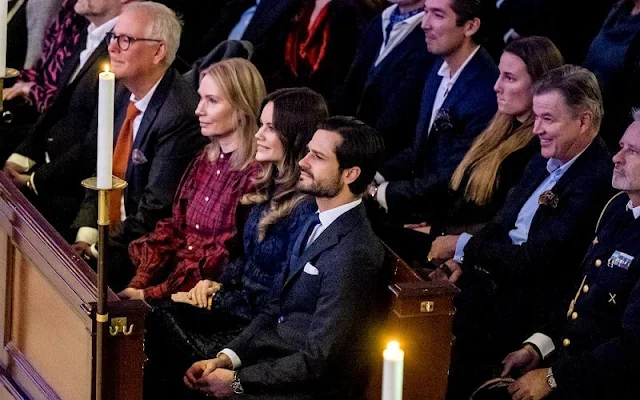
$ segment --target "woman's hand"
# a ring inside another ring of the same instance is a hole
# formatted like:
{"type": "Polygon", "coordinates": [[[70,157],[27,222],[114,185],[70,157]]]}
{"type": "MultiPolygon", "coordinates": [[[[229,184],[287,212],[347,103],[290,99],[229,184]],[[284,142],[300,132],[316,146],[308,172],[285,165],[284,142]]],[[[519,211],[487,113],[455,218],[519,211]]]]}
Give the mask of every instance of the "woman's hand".
{"type": "Polygon", "coordinates": [[[188,293],[188,297],[192,302],[193,305],[200,308],[206,308],[210,309],[211,305],[210,299],[212,299],[215,293],[220,290],[222,286],[220,283],[208,280],[202,280],[197,283],[195,287],[191,289],[188,293]]]}

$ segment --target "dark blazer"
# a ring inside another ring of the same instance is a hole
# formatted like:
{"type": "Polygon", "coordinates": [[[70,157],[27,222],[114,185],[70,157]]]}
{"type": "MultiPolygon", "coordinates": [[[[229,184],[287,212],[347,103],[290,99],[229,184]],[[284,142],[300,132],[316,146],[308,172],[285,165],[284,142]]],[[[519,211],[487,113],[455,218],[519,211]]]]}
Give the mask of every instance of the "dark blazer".
{"type": "MultiPolygon", "coordinates": [[[[118,235],[112,239],[124,245],[153,230],[157,220],[171,216],[171,208],[174,196],[181,177],[188,164],[205,145],[206,139],[201,135],[197,118],[194,113],[197,106],[197,96],[186,80],[173,69],[169,69],[158,85],[145,111],[134,141],[125,176],[128,185],[124,191],[125,210],[127,216],[118,235]]],[[[73,228],[88,227],[97,227],[97,191],[86,191],[86,195],[79,212],[73,224],[73,228]]],[[[124,120],[131,93],[121,85],[116,98],[116,106],[114,143],[124,120]]]]}
{"type": "MultiPolygon", "coordinates": [[[[251,42],[254,46],[254,52],[251,60],[259,70],[263,76],[268,76],[281,66],[284,59],[284,51],[286,38],[291,22],[299,9],[301,0],[262,0],[258,6],[254,15],[241,39],[251,42]]],[[[219,12],[214,24],[210,24],[209,30],[202,36],[192,52],[192,59],[203,57],[220,43],[228,38],[231,31],[239,21],[242,13],[255,4],[255,0],[225,0],[220,7],[219,12]]]]}
{"type": "Polygon", "coordinates": [[[273,299],[242,333],[226,347],[236,352],[244,364],[238,375],[245,391],[249,393],[266,390],[272,393],[297,391],[317,395],[334,393],[340,398],[352,398],[357,392],[358,381],[356,377],[364,364],[361,360],[366,352],[363,347],[367,345],[365,338],[374,313],[375,297],[371,293],[380,293],[384,251],[382,244],[372,232],[362,204],[338,217],[299,257],[294,257],[273,292],[273,299]],[[313,266],[318,274],[313,274],[313,266]]]}
{"type": "Polygon", "coordinates": [[[585,271],[583,284],[572,287],[571,298],[578,296],[574,308],[567,317],[566,308],[561,308],[565,318],[566,331],[563,336],[557,336],[556,349],[560,350],[557,361],[553,363],[553,372],[558,384],[558,393],[569,393],[581,399],[637,399],[640,388],[640,304],[640,220],[634,219],[631,211],[625,208],[630,198],[622,192],[613,199],[603,212],[596,235],[588,250],[581,267],[585,271]],[[622,253],[631,263],[624,264],[618,255],[622,253]],[[568,347],[563,345],[563,339],[569,339],[568,347]]]}
{"type": "Polygon", "coordinates": [[[78,53],[84,49],[84,45],[77,48],[74,57],[75,62],[68,63],[63,70],[60,83],[62,88],[50,108],[40,117],[23,143],[14,151],[37,162],[29,172],[34,174],[34,181],[38,194],[33,200],[38,208],[56,228],[67,228],[75,215],[85,192],[80,183],[83,179],[90,176],[95,169],[95,151],[85,151],[86,140],[89,136],[88,129],[97,115],[98,85],[98,75],[108,58],[107,44],[103,42],[97,47],[72,82],[69,81],[77,67],[78,53]],[[50,162],[46,163],[45,154],[49,156],[50,162]]]}
{"type": "Polygon", "coordinates": [[[493,87],[498,76],[498,69],[486,50],[481,47],[464,69],[446,98],[434,122],[431,132],[427,132],[431,116],[434,102],[442,77],[436,74],[443,63],[442,59],[435,62],[428,77],[422,96],[420,118],[418,122],[416,136],[411,146],[386,163],[379,171],[389,183],[386,189],[386,197],[390,216],[404,220],[410,215],[420,214],[420,207],[429,197],[434,189],[448,186],[451,176],[477,136],[484,130],[498,108],[493,87]]]}
{"type": "MultiPolygon", "coordinates": [[[[612,173],[612,163],[603,141],[598,136],[568,169],[552,189],[558,200],[557,207],[541,204],[532,221],[526,242],[521,245],[514,245],[508,235],[515,225],[519,213],[526,201],[548,175],[547,160],[540,155],[535,156],[526,168],[520,183],[513,191],[496,218],[470,239],[464,250],[463,277],[467,274],[469,278],[488,274],[494,286],[493,308],[484,303],[482,313],[495,330],[492,334],[501,356],[518,347],[534,328],[553,316],[555,308],[564,301],[579,273],[580,261],[592,236],[600,211],[612,192],[610,184],[612,173]],[[483,272],[478,272],[476,268],[481,268],[483,272]]],[[[473,279],[460,282],[461,289],[477,284],[473,279]]],[[[458,318],[464,319],[465,315],[461,313],[458,318]]]]}
{"type": "Polygon", "coordinates": [[[373,127],[382,135],[385,142],[385,158],[390,158],[411,145],[415,134],[420,108],[420,101],[426,76],[436,57],[427,52],[424,33],[419,25],[381,61],[378,66],[374,66],[383,42],[382,16],[378,15],[369,25],[363,35],[353,63],[344,84],[334,93],[330,108],[332,113],[338,115],[353,115],[373,127]]]}

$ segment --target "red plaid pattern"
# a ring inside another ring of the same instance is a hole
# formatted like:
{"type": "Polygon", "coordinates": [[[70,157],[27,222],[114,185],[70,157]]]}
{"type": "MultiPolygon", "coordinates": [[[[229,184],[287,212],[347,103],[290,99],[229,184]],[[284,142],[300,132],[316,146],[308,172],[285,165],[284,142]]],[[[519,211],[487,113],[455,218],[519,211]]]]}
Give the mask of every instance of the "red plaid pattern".
{"type": "Polygon", "coordinates": [[[185,174],[174,201],[172,218],[160,221],[153,232],[133,241],[129,247],[129,254],[138,271],[129,286],[138,289],[144,289],[145,299],[160,299],[178,291],[188,291],[201,279],[216,279],[222,272],[223,267],[228,262],[230,246],[239,246],[238,224],[237,211],[241,197],[253,189],[252,180],[260,170],[259,164],[255,161],[242,171],[234,171],[230,169],[229,154],[225,154],[215,161],[208,161],[206,150],[199,154],[185,174]]]}

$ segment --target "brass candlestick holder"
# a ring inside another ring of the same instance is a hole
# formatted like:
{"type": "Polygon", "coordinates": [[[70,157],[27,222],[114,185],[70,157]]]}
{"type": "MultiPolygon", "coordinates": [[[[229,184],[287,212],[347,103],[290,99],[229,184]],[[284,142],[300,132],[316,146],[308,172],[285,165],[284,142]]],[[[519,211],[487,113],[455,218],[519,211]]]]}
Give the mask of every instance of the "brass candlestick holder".
{"type": "Polygon", "coordinates": [[[0,76],[0,115],[2,116],[2,120],[9,123],[12,119],[12,114],[8,111],[4,112],[4,100],[3,96],[4,82],[5,79],[15,78],[15,77],[19,76],[19,70],[11,68],[5,68],[4,75],[0,76]]]}
{"type": "Polygon", "coordinates": [[[102,400],[104,397],[104,383],[103,376],[105,339],[108,335],[107,330],[107,324],[109,320],[107,298],[107,269],[105,265],[107,254],[107,247],[109,235],[109,225],[110,193],[114,190],[124,189],[127,185],[127,182],[112,175],[112,188],[108,189],[104,189],[98,188],[96,177],[88,178],[82,181],[82,185],[86,188],[91,190],[98,191],[98,242],[97,246],[98,250],[98,289],[97,308],[95,317],[96,323],[96,356],[94,362],[96,400],[102,400]]]}

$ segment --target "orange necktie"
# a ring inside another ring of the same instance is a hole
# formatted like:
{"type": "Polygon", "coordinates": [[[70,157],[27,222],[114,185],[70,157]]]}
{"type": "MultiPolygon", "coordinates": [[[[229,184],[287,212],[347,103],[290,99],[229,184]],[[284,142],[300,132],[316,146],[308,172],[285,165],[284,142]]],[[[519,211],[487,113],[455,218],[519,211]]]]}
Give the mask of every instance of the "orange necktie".
{"type": "MultiPolygon", "coordinates": [[[[131,153],[133,140],[133,123],[136,116],[140,114],[140,110],[136,107],[134,102],[130,102],[126,111],[126,116],[118,135],[113,155],[113,175],[119,178],[124,179],[127,168],[129,158],[131,153]]],[[[121,212],[122,190],[112,190],[110,200],[110,211],[109,216],[111,225],[118,225],[121,221],[121,212]]]]}

